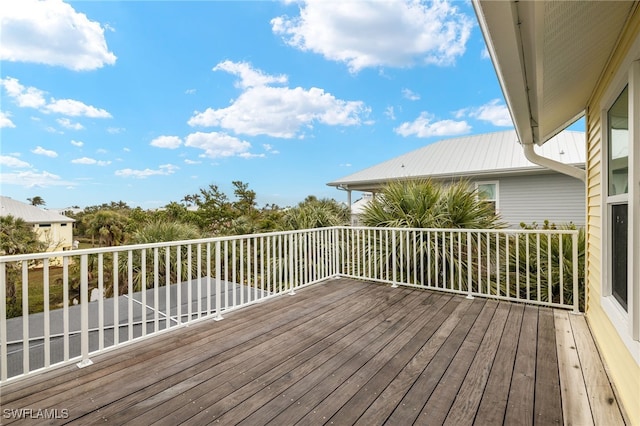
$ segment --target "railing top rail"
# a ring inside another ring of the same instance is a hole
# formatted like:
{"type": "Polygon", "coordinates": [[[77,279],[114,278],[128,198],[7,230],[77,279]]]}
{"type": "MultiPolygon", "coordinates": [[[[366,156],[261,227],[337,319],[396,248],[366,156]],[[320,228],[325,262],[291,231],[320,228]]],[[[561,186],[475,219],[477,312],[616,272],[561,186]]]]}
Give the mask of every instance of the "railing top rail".
{"type": "Polygon", "coordinates": [[[117,252],[165,247],[173,247],[185,245],[202,244],[269,237],[318,232],[335,229],[354,230],[381,230],[406,232],[411,231],[434,232],[455,232],[459,233],[512,234],[569,235],[577,235],[579,231],[571,229],[556,229],[552,230],[530,229],[476,229],[454,228],[404,228],[382,227],[350,226],[333,226],[335,227],[316,228],[300,230],[280,231],[252,234],[212,237],[200,239],[175,241],[106,247],[62,251],[0,256],[0,263],[7,262],[15,262],[29,260],[41,260],[54,257],[65,257],[117,252]]]}
{"type": "Polygon", "coordinates": [[[368,230],[368,229],[401,231],[446,232],[475,233],[488,233],[519,234],[538,234],[545,235],[547,234],[556,235],[560,234],[565,235],[579,234],[579,229],[517,229],[511,228],[489,229],[478,229],[456,228],[417,228],[395,227],[377,227],[355,226],[341,226],[335,228],[348,229],[355,229],[368,230]]]}
{"type": "Polygon", "coordinates": [[[40,260],[55,257],[60,257],[79,256],[89,254],[109,253],[135,250],[150,249],[164,247],[173,247],[185,245],[203,244],[237,240],[255,239],[267,237],[281,236],[296,234],[318,232],[332,228],[324,227],[326,228],[316,228],[301,230],[277,231],[272,232],[227,236],[211,237],[199,239],[171,241],[130,245],[125,245],[71,250],[73,251],[57,251],[15,255],[0,255],[0,262],[11,262],[27,260],[40,260]]]}

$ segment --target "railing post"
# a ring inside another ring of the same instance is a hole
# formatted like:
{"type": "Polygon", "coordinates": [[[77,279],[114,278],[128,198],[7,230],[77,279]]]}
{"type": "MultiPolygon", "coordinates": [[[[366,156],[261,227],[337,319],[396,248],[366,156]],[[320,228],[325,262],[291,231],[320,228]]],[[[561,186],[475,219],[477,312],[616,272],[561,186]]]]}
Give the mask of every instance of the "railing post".
{"type": "Polygon", "coordinates": [[[7,380],[8,373],[7,364],[7,357],[8,353],[7,346],[7,339],[6,318],[7,314],[6,307],[6,265],[4,262],[0,262],[0,360],[2,361],[0,364],[0,381],[3,382],[7,380]]]}
{"type": "Polygon", "coordinates": [[[214,320],[218,321],[223,319],[221,312],[222,307],[221,304],[221,244],[219,240],[217,240],[215,246],[216,251],[215,260],[215,272],[216,276],[215,281],[215,301],[216,315],[214,318],[214,320]]]}
{"type": "Polygon", "coordinates": [[[472,264],[471,260],[472,256],[471,239],[471,231],[466,231],[467,237],[467,280],[468,278],[467,287],[467,294],[466,299],[473,299],[472,290],[472,264]]]}
{"type": "Polygon", "coordinates": [[[289,281],[290,291],[287,293],[290,295],[295,295],[295,287],[296,283],[294,277],[294,254],[293,235],[291,232],[288,236],[288,248],[289,266],[288,283],[289,281]]]}
{"type": "Polygon", "coordinates": [[[393,281],[392,285],[393,289],[398,287],[397,280],[397,266],[396,262],[397,258],[396,259],[397,254],[396,241],[396,234],[395,230],[392,230],[392,281],[393,281]]]}
{"type": "Polygon", "coordinates": [[[89,339],[88,298],[88,255],[84,255],[81,255],[81,268],[80,276],[81,274],[80,291],[81,291],[80,298],[81,308],[80,306],[81,314],[81,350],[82,360],[77,365],[80,369],[93,364],[89,357],[89,339]]]}
{"type": "MultiPolygon", "coordinates": [[[[575,231],[572,235],[572,247],[573,285],[573,310],[575,313],[579,312],[579,292],[578,261],[578,232],[580,231],[575,231]]],[[[585,290],[585,311],[586,309],[586,288],[585,290]]]]}

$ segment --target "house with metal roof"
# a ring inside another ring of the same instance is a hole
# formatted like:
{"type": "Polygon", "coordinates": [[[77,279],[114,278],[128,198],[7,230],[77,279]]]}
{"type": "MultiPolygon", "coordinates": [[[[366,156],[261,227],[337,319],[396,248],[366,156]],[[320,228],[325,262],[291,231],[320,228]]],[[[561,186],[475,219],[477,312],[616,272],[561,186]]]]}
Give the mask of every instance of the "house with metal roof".
{"type": "MultiPolygon", "coordinates": [[[[477,188],[479,196],[494,204],[497,211],[509,227],[516,228],[522,224],[542,224],[545,220],[557,224],[573,223],[578,226],[585,226],[585,187],[583,181],[533,163],[526,158],[515,130],[465,136],[439,141],[328,183],[328,185],[347,191],[352,213],[352,223],[356,224],[358,214],[371,197],[367,195],[351,204],[352,191],[374,194],[382,189],[388,182],[415,179],[431,179],[445,183],[462,179],[468,180],[473,188],[477,188]]],[[[585,161],[585,133],[575,131],[563,131],[539,148],[540,155],[583,169],[585,161]]]]}
{"type": "Polygon", "coordinates": [[[46,244],[48,251],[68,250],[72,248],[73,244],[73,224],[75,220],[66,216],[50,211],[44,210],[26,203],[21,202],[5,196],[0,196],[0,216],[11,216],[22,219],[33,227],[34,231],[38,233],[40,240],[46,244]]]}

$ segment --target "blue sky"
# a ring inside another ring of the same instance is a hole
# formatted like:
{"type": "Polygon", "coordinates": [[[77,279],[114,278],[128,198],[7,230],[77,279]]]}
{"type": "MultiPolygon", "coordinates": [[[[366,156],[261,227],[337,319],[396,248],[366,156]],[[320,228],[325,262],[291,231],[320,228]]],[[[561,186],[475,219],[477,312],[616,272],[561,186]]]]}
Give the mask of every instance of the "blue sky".
{"type": "Polygon", "coordinates": [[[258,194],[258,204],[295,205],[309,195],[346,200],[346,195],[325,183],[445,138],[507,129],[513,127],[470,2],[370,1],[202,1],[196,2],[5,0],[1,10],[0,79],[1,194],[19,200],[41,195],[49,208],[92,205],[121,200],[146,209],[160,207],[214,183],[232,197],[232,180],[244,181],[258,194]]]}

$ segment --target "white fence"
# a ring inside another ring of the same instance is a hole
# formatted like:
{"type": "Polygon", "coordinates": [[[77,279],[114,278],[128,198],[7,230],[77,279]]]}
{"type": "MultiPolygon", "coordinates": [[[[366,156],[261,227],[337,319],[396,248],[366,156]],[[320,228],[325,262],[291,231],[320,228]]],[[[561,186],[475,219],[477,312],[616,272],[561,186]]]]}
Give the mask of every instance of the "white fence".
{"type": "Polygon", "coordinates": [[[334,227],[307,230],[37,254],[0,257],[0,349],[0,384],[60,365],[77,362],[79,366],[89,365],[92,355],[207,318],[220,320],[225,312],[287,293],[293,295],[298,288],[337,276],[444,291],[579,310],[580,292],[578,231],[409,229],[334,227]]]}

